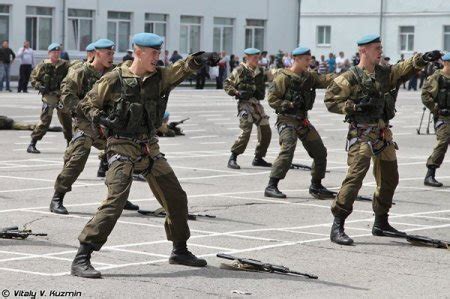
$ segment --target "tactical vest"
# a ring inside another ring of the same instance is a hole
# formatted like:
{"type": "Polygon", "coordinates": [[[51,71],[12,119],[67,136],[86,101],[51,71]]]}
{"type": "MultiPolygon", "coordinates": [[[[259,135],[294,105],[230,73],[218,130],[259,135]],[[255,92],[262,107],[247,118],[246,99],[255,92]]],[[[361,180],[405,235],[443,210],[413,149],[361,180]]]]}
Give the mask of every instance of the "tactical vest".
{"type": "Polygon", "coordinates": [[[151,138],[155,133],[155,129],[161,126],[164,112],[166,108],[168,95],[160,96],[160,86],[161,74],[159,68],[156,74],[146,80],[145,85],[143,90],[142,81],[140,78],[122,76],[121,68],[117,68],[121,89],[121,95],[119,99],[115,100],[113,107],[107,113],[113,124],[112,128],[109,129],[108,134],[110,136],[116,135],[122,137],[135,138],[139,138],[144,134],[151,138]]]}
{"type": "Polygon", "coordinates": [[[91,67],[87,64],[87,63],[83,65],[84,69],[84,75],[81,88],[81,92],[79,96],[80,99],[83,99],[87,93],[91,90],[96,81],[100,79],[100,76],[98,72],[91,67]]]}
{"type": "Polygon", "coordinates": [[[296,114],[299,112],[305,112],[311,110],[315,101],[316,93],[312,83],[312,76],[306,75],[300,76],[294,76],[285,74],[289,79],[286,91],[284,95],[284,99],[294,103],[296,108],[291,111],[286,112],[292,114],[296,114]]]}
{"type": "Polygon", "coordinates": [[[450,109],[450,78],[448,78],[444,77],[446,76],[440,75],[438,81],[438,93],[436,98],[436,102],[437,102],[440,109],[450,109]]]}
{"type": "Polygon", "coordinates": [[[59,91],[61,83],[67,74],[69,66],[69,64],[68,63],[64,63],[57,68],[56,68],[54,64],[50,63],[44,63],[42,67],[43,69],[43,75],[41,80],[44,86],[48,91],[49,92],[55,91],[59,91]]]}
{"type": "Polygon", "coordinates": [[[348,122],[365,123],[376,123],[381,119],[386,122],[395,117],[395,113],[396,89],[389,89],[390,79],[390,68],[375,66],[375,79],[365,74],[363,70],[355,66],[350,68],[352,75],[350,82],[351,85],[359,85],[360,87],[359,91],[355,99],[351,99],[357,104],[362,103],[371,103],[374,107],[370,113],[366,112],[356,112],[347,118],[348,122]],[[380,84],[380,89],[377,89],[376,82],[380,84]]]}
{"type": "Polygon", "coordinates": [[[262,71],[254,77],[251,71],[245,67],[242,66],[242,71],[239,76],[239,81],[236,88],[240,91],[247,91],[250,95],[258,100],[263,100],[265,96],[265,81],[264,74],[262,71]]]}

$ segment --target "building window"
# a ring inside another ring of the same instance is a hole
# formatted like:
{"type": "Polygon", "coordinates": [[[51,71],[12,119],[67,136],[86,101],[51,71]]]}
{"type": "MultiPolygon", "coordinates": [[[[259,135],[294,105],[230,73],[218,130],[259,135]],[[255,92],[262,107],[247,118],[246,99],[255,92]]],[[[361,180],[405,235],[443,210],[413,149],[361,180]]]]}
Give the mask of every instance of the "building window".
{"type": "Polygon", "coordinates": [[[444,51],[449,52],[450,52],[450,25],[446,25],[445,27],[444,25],[444,48],[443,46],[444,51]]]}
{"type": "Polygon", "coordinates": [[[9,40],[9,6],[5,5],[0,5],[0,41],[7,40],[9,40]]]}
{"type": "Polygon", "coordinates": [[[156,34],[164,38],[165,42],[167,37],[166,33],[167,27],[167,16],[166,14],[162,14],[146,13],[145,16],[145,26],[144,31],[147,32],[156,34]]]}
{"type": "Polygon", "coordinates": [[[73,50],[84,51],[87,45],[92,42],[93,20],[93,10],[73,9],[68,9],[68,49],[73,50]]]}
{"type": "Polygon", "coordinates": [[[330,46],[331,42],[331,26],[317,26],[317,46],[330,46]]]}
{"type": "Polygon", "coordinates": [[[405,52],[410,52],[414,51],[414,26],[401,26],[400,29],[400,51],[405,52]]]}
{"type": "Polygon", "coordinates": [[[254,20],[248,19],[246,23],[245,40],[245,47],[247,48],[251,48],[251,47],[259,49],[264,49],[265,24],[265,20],[254,20]]]}
{"type": "Polygon", "coordinates": [[[194,53],[200,51],[201,37],[201,17],[189,16],[181,16],[180,37],[180,53],[194,53]]]}
{"type": "Polygon", "coordinates": [[[233,36],[234,20],[231,18],[225,18],[215,17],[214,20],[213,46],[213,51],[218,52],[227,51],[225,52],[232,53],[233,51],[233,36]]]}
{"type": "Polygon", "coordinates": [[[129,47],[130,43],[131,19],[131,13],[127,12],[117,12],[109,11],[108,14],[107,38],[113,41],[116,45],[118,52],[126,52],[129,47]]]}
{"type": "Polygon", "coordinates": [[[52,34],[53,12],[53,8],[49,7],[26,6],[26,38],[30,43],[32,48],[36,50],[47,50],[48,46],[52,41],[52,34]]]}

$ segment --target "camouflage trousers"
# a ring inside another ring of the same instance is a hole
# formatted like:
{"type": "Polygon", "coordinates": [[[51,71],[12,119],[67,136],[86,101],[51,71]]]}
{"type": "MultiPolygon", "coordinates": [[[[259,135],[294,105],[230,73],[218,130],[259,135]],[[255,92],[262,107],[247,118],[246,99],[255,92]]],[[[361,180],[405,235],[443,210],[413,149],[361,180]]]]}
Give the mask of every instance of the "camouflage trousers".
{"type": "MultiPolygon", "coordinates": [[[[106,140],[102,139],[94,139],[84,134],[80,131],[76,131],[74,139],[71,141],[64,154],[64,165],[62,171],[57,177],[54,187],[56,192],[61,193],[66,193],[70,191],[73,184],[77,179],[81,173],[83,171],[89,156],[92,146],[93,146],[100,150],[105,150],[106,140]]],[[[99,156],[100,160],[106,160],[106,155],[103,151],[99,156]]]]}
{"type": "Polygon", "coordinates": [[[376,182],[376,188],[373,198],[373,210],[376,215],[382,215],[388,213],[392,205],[392,201],[394,193],[399,181],[398,167],[397,162],[395,145],[392,143],[388,145],[379,154],[375,155],[367,142],[358,142],[349,147],[347,163],[349,167],[346,177],[343,182],[340,190],[332,205],[331,209],[334,216],[345,218],[352,213],[353,204],[357,196],[367,172],[370,168],[371,160],[373,160],[373,172],[376,182]]]}
{"type": "Polygon", "coordinates": [[[305,125],[296,120],[293,120],[289,122],[277,122],[279,137],[280,151],[278,156],[273,163],[270,177],[273,178],[284,179],[292,163],[297,142],[297,138],[301,141],[308,154],[313,160],[311,175],[312,177],[312,181],[316,181],[320,182],[325,176],[327,161],[327,151],[317,130],[310,124],[305,125]]]}
{"type": "MultiPolygon", "coordinates": [[[[42,108],[39,122],[34,129],[30,137],[34,140],[41,140],[48,130],[50,126],[52,120],[53,112],[56,107],[54,105],[50,105],[44,102],[42,108]]],[[[66,140],[70,141],[72,138],[72,119],[70,114],[61,109],[57,109],[57,115],[63,129],[63,133],[66,140]]]]}
{"type": "Polygon", "coordinates": [[[272,135],[268,119],[268,116],[265,115],[263,106],[257,102],[255,103],[240,103],[238,108],[239,114],[238,113],[241,132],[231,149],[231,152],[237,155],[243,154],[248,144],[254,124],[257,126],[257,138],[258,142],[255,151],[255,157],[261,158],[265,156],[271,140],[271,135],[272,135]]]}
{"type": "MultiPolygon", "coordinates": [[[[188,216],[187,197],[170,165],[161,153],[159,153],[159,149],[150,151],[150,155],[143,156],[138,162],[135,154],[130,154],[138,150],[136,146],[121,145],[120,148],[123,153],[129,151],[129,156],[121,155],[117,156],[115,152],[108,147],[108,155],[110,163],[105,182],[108,188],[108,193],[107,197],[101,204],[93,218],[88,222],[78,238],[81,243],[87,243],[92,245],[95,250],[99,250],[106,242],[122,212],[129,195],[131,187],[133,181],[132,176],[133,172],[142,173],[157,200],[165,210],[167,214],[165,221],[165,228],[167,239],[171,241],[186,241],[190,236],[190,231],[188,225],[188,216]]],[[[151,147],[158,146],[157,144],[151,147]]]]}
{"type": "Polygon", "coordinates": [[[450,122],[443,122],[439,123],[439,121],[437,122],[436,133],[437,143],[431,155],[428,159],[426,165],[429,166],[440,167],[445,157],[450,141],[450,122]]]}

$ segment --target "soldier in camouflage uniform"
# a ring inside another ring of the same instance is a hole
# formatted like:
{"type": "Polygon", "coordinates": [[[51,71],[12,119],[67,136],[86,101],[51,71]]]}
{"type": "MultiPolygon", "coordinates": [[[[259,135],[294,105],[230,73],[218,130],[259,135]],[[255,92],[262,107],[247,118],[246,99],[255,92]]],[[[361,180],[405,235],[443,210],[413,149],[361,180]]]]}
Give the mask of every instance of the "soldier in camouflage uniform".
{"type": "Polygon", "coordinates": [[[38,64],[31,74],[31,85],[42,94],[42,100],[43,104],[39,122],[31,135],[32,140],[27,149],[27,153],[41,153],[36,148],[37,141],[41,140],[46,133],[51,123],[54,109],[56,108],[58,117],[63,129],[64,136],[68,144],[72,138],[72,123],[70,113],[63,106],[60,101],[60,85],[62,81],[67,74],[70,65],[68,61],[59,58],[61,48],[59,44],[53,43],[48,48],[49,58],[38,64]]]}
{"type": "Polygon", "coordinates": [[[308,118],[308,111],[312,109],[316,95],[315,90],[318,88],[326,88],[331,82],[336,75],[320,75],[316,72],[308,70],[311,60],[311,53],[309,48],[304,47],[300,47],[293,50],[294,64],[290,69],[284,69],[278,72],[270,86],[268,94],[268,102],[278,115],[276,123],[280,137],[281,152],[273,164],[268,185],[265,190],[265,197],[286,198],[285,194],[279,191],[278,186],[278,182],[285,177],[292,163],[297,141],[299,138],[313,161],[312,169],[311,173],[312,177],[309,193],[318,199],[333,198],[334,193],[326,189],[321,183],[322,180],[325,176],[327,160],[327,151],[318,132],[310,122],[308,118]]]}
{"type": "Polygon", "coordinates": [[[443,161],[450,142],[450,53],[446,53],[442,58],[444,66],[443,70],[437,70],[433,75],[429,76],[422,89],[422,103],[433,113],[435,121],[435,127],[437,142],[432,154],[428,159],[426,165],[428,169],[424,182],[425,185],[435,187],[441,187],[444,185],[435,179],[435,173],[437,168],[439,168],[443,161]]]}
{"type": "MultiPolygon", "coordinates": [[[[4,116],[0,115],[0,130],[29,130],[33,131],[36,126],[35,124],[30,124],[18,122],[13,119],[6,116],[4,116]]],[[[57,132],[62,132],[62,128],[60,127],[49,127],[48,131],[57,132]]]]}
{"type": "Polygon", "coordinates": [[[95,48],[94,43],[90,43],[86,48],[86,58],[82,59],[83,60],[79,59],[73,60],[70,62],[70,69],[73,70],[79,67],[83,66],[84,62],[89,62],[89,63],[93,62],[93,61],[95,57],[95,48]]]}
{"type": "Polygon", "coordinates": [[[206,261],[198,258],[188,251],[186,243],[189,237],[187,197],[172,169],[160,151],[155,131],[161,125],[167,102],[169,92],[208,61],[212,65],[216,65],[219,59],[217,54],[198,52],[165,68],[157,66],[162,40],[158,35],[149,33],[138,33],[133,38],[135,61],[128,61],[103,76],[94,86],[79,107],[94,124],[100,124],[106,128],[108,161],[109,165],[106,181],[108,188],[108,195],[93,218],[89,221],[79,236],[80,247],[72,264],[71,275],[89,278],[101,278],[101,273],[95,270],[90,263],[91,252],[100,250],[107,240],[123,210],[131,188],[133,172],[139,172],[143,174],[156,198],[165,210],[167,215],[165,225],[167,238],[173,242],[173,250],[169,259],[170,263],[201,267],[206,266],[206,261]]]}
{"type": "Polygon", "coordinates": [[[348,246],[354,242],[344,231],[344,221],[351,214],[353,205],[370,165],[371,160],[375,161],[373,170],[377,185],[373,198],[373,209],[375,213],[375,219],[371,234],[378,236],[384,236],[384,231],[402,234],[388,223],[388,213],[392,205],[392,199],[399,180],[396,152],[397,145],[393,140],[389,122],[395,115],[395,99],[396,89],[398,85],[419,70],[425,67],[427,62],[438,60],[441,56],[439,50],[415,55],[411,58],[391,66],[383,66],[379,65],[382,53],[382,47],[380,37],[376,35],[369,35],[364,37],[357,42],[361,59],[360,63],[336,78],[328,88],[325,95],[325,103],[330,112],[346,115],[346,120],[349,124],[349,130],[347,138],[348,164],[349,168],[340,190],[332,205],[331,209],[335,218],[331,229],[330,238],[332,242],[348,246]]]}
{"type": "Polygon", "coordinates": [[[256,166],[269,167],[272,165],[263,159],[265,156],[271,140],[271,131],[268,119],[270,118],[265,114],[264,109],[260,102],[265,96],[265,85],[266,75],[263,69],[258,65],[261,50],[250,48],[244,51],[246,62],[241,64],[233,70],[229,77],[225,80],[224,89],[228,95],[235,97],[238,101],[238,114],[240,121],[241,134],[235,142],[231,149],[231,155],[228,162],[228,167],[234,169],[241,169],[237,162],[237,156],[244,153],[250,138],[254,123],[258,130],[258,143],[255,150],[255,157],[251,165],[256,166]]]}
{"type": "MultiPolygon", "coordinates": [[[[106,139],[102,134],[99,127],[94,126],[76,109],[79,103],[100,77],[112,69],[114,52],[114,43],[106,39],[100,39],[95,43],[96,51],[96,55],[93,63],[85,62],[80,66],[70,69],[68,74],[61,84],[61,100],[64,106],[71,112],[74,122],[74,136],[66,150],[64,156],[64,164],[63,169],[56,179],[55,186],[55,191],[50,204],[50,211],[59,214],[69,214],[63,204],[63,200],[66,193],[71,191],[71,187],[83,170],[90,154],[91,147],[93,146],[100,150],[104,150],[106,145],[106,139]]],[[[102,152],[98,175],[104,176],[107,169],[107,163],[106,154],[102,152]]],[[[139,207],[127,202],[124,209],[133,210],[138,210],[139,207]]]]}

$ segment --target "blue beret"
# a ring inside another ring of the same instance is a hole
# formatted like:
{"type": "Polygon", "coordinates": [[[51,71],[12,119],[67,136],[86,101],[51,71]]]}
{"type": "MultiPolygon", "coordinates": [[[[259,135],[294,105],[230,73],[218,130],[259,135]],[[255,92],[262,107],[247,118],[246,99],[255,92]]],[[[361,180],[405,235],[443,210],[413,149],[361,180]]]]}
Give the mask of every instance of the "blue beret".
{"type": "Polygon", "coordinates": [[[164,119],[168,119],[170,115],[170,113],[169,112],[165,112],[163,118],[164,119]]]}
{"type": "Polygon", "coordinates": [[[366,35],[362,37],[362,38],[357,41],[357,45],[359,46],[366,45],[368,44],[381,42],[381,39],[379,35],[373,34],[369,34],[371,35],[366,35]]]}
{"type": "Polygon", "coordinates": [[[116,44],[112,41],[108,39],[99,39],[93,43],[96,50],[97,49],[112,49],[115,45],[116,44]]]}
{"type": "Polygon", "coordinates": [[[95,48],[94,43],[91,43],[87,45],[85,50],[88,52],[96,51],[95,50],[95,48]]]}
{"type": "Polygon", "coordinates": [[[48,46],[48,51],[57,51],[61,50],[61,45],[58,43],[53,43],[48,46]]]}
{"type": "Polygon", "coordinates": [[[443,55],[441,59],[444,61],[450,61],[450,52],[446,53],[444,56],[443,55]]]}
{"type": "Polygon", "coordinates": [[[151,33],[139,33],[133,36],[132,43],[135,45],[143,47],[148,47],[160,50],[162,43],[163,45],[163,40],[159,35],[151,33]]]}
{"type": "Polygon", "coordinates": [[[292,51],[292,55],[294,56],[303,55],[310,55],[311,53],[310,49],[306,47],[299,47],[297,48],[292,51]]]}
{"type": "Polygon", "coordinates": [[[248,48],[244,50],[244,54],[249,55],[258,55],[262,52],[258,49],[254,48],[248,48]]]}

